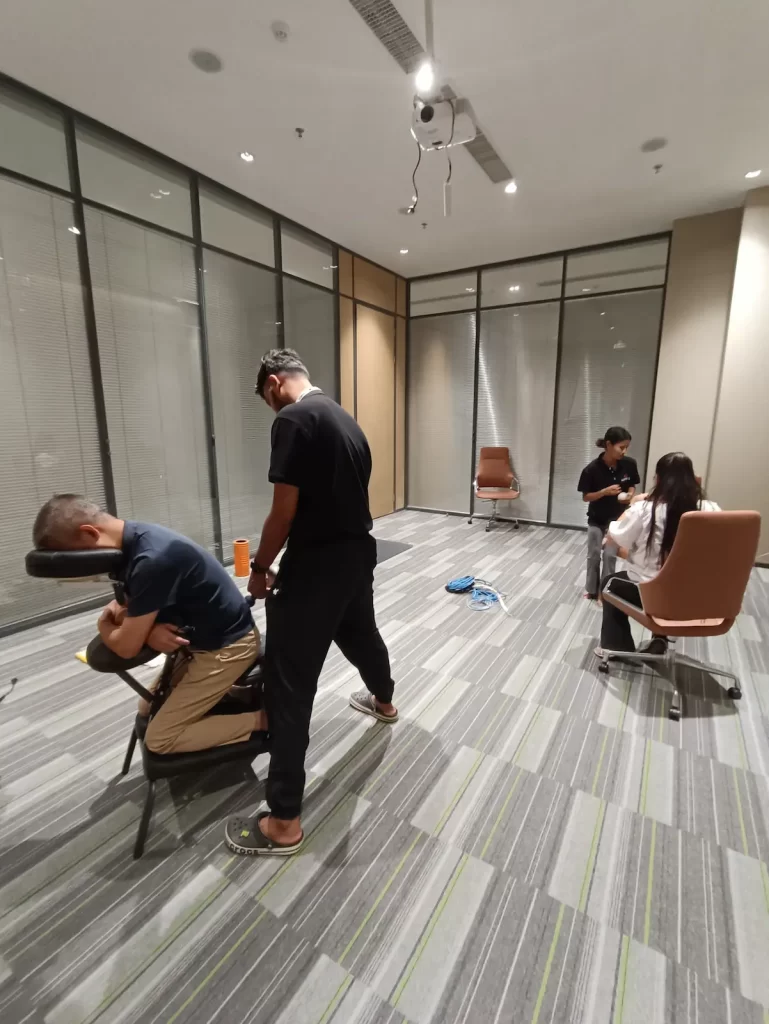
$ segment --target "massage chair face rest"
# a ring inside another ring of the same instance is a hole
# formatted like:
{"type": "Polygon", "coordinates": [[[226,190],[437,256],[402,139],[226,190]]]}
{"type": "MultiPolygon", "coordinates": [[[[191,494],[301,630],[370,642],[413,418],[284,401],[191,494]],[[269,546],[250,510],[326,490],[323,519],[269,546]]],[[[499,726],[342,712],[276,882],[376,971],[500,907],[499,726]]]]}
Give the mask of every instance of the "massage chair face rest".
{"type": "Polygon", "coordinates": [[[66,580],[91,579],[95,577],[106,576],[115,577],[120,571],[124,563],[124,554],[122,550],[109,548],[60,551],[42,550],[29,551],[25,559],[26,573],[33,577],[66,580]]]}

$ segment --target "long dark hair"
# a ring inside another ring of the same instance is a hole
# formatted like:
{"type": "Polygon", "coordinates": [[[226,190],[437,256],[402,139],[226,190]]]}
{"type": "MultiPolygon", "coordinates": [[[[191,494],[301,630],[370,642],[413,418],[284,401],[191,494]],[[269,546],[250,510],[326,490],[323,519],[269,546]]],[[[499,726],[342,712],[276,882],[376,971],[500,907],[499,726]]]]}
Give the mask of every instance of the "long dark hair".
{"type": "Polygon", "coordinates": [[[632,440],[631,434],[625,427],[614,426],[607,429],[603,438],[599,438],[596,442],[597,446],[605,450],[607,444],[619,444],[620,442],[632,440]]]}
{"type": "Polygon", "coordinates": [[[672,452],[660,458],[656,466],[656,483],[648,498],[652,503],[650,531],[647,540],[646,548],[647,554],[652,550],[658,504],[664,503],[666,507],[666,514],[660,550],[659,564],[663,565],[672,549],[682,515],[687,512],[697,510],[704,498],[704,492],[695,475],[691,459],[682,452],[672,452]]]}

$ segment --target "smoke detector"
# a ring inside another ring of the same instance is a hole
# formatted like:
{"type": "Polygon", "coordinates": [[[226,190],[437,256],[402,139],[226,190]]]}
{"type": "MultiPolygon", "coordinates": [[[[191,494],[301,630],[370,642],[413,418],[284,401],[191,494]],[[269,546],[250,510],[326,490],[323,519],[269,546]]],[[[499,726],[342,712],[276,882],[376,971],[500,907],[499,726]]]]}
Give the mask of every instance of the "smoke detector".
{"type": "Polygon", "coordinates": [[[276,21],[271,24],[271,32],[276,40],[281,43],[285,43],[289,37],[289,27],[284,21],[276,21]]]}

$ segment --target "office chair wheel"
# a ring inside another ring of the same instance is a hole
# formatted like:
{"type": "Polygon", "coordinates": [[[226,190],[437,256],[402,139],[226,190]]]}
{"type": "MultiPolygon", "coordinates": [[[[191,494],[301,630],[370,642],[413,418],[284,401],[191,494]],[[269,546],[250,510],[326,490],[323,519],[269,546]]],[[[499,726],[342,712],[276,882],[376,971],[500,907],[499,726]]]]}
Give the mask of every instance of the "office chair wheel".
{"type": "Polygon", "coordinates": [[[671,707],[668,712],[668,717],[673,721],[679,721],[681,716],[681,708],[672,706],[671,707]]]}
{"type": "Polygon", "coordinates": [[[737,686],[732,686],[728,688],[727,694],[730,699],[735,700],[740,700],[742,696],[741,689],[737,686]]]}
{"type": "Polygon", "coordinates": [[[474,519],[470,518],[468,520],[468,525],[472,525],[474,519]]]}
{"type": "Polygon", "coordinates": [[[609,674],[609,661],[601,661],[598,666],[598,671],[604,674],[609,674]]]}
{"type": "Polygon", "coordinates": [[[513,528],[514,530],[518,530],[519,528],[519,523],[517,522],[515,522],[513,528]]]}

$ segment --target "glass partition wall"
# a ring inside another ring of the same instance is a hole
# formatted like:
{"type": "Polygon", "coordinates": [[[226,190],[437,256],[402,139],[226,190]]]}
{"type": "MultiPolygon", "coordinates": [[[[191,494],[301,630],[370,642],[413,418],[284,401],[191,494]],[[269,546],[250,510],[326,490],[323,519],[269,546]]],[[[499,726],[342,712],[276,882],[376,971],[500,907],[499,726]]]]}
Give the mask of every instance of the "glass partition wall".
{"type": "Polygon", "coordinates": [[[499,516],[572,527],[585,526],[585,505],[576,489],[581,469],[599,453],[594,442],[612,425],[626,426],[634,437],[630,451],[644,474],[651,418],[670,237],[666,235],[410,281],[408,371],[407,506],[467,514],[488,514],[488,504],[474,500],[472,481],[482,446],[507,446],[520,487],[520,499],[499,507],[499,516]]]}
{"type": "Polygon", "coordinates": [[[0,457],[0,635],[55,616],[61,608],[86,607],[106,592],[101,584],[61,586],[28,578],[23,570],[36,511],[55,492],[81,491],[122,517],[151,520],[181,531],[228,562],[236,536],[255,540],[268,510],[271,492],[267,474],[272,413],[253,393],[259,361],[265,349],[289,345],[300,350],[317,385],[339,398],[337,245],[176,163],[21,86],[0,79],[0,424],[5,439],[0,457]]]}

